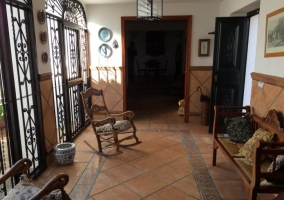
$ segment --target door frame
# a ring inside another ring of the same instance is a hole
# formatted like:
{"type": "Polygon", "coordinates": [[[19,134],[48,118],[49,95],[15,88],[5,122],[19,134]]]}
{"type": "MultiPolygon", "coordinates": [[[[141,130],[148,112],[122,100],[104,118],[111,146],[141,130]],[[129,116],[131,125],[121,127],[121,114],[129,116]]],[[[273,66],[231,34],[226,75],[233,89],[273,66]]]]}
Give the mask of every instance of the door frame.
{"type": "MultiPolygon", "coordinates": [[[[187,29],[186,38],[185,69],[184,92],[184,122],[186,123],[188,122],[189,114],[189,94],[190,78],[189,80],[190,74],[190,69],[191,53],[191,49],[192,27],[192,15],[185,15],[183,16],[164,16],[162,17],[162,21],[187,21],[187,26],[186,31],[187,29]]],[[[128,17],[121,17],[121,31],[122,53],[122,71],[123,79],[122,77],[123,91],[123,110],[125,111],[126,109],[127,101],[126,74],[126,54],[125,33],[125,23],[128,21],[136,21],[138,17],[132,16],[128,17]]]]}

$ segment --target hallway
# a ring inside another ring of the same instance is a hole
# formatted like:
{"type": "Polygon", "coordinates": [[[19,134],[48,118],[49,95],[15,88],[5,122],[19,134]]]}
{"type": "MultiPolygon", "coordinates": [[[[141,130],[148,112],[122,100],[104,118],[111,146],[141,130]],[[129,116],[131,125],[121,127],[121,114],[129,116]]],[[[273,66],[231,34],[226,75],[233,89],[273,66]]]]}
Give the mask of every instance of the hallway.
{"type": "MultiPolygon", "coordinates": [[[[217,162],[217,166],[213,167],[211,163],[212,157],[212,135],[208,133],[208,127],[200,124],[200,117],[197,116],[196,122],[188,123],[183,123],[183,117],[177,113],[178,107],[177,101],[181,98],[167,84],[158,84],[151,81],[151,89],[142,84],[138,81],[131,85],[129,92],[129,108],[134,110],[136,114],[134,121],[137,127],[137,136],[142,143],[132,147],[119,149],[124,153],[111,157],[103,157],[96,154],[82,141],[87,140],[92,145],[97,147],[96,138],[90,126],[75,140],[76,146],[76,156],[73,164],[66,166],[59,166],[54,162],[44,173],[38,180],[44,184],[50,177],[61,172],[69,174],[70,180],[66,188],[72,199],[79,200],[87,199],[90,200],[114,200],[131,200],[140,199],[167,200],[178,199],[182,200],[189,199],[193,200],[214,198],[212,199],[243,200],[247,199],[242,182],[231,165],[220,151],[218,151],[217,162]],[[198,157],[199,161],[203,165],[197,167],[194,165],[191,154],[195,147],[194,155],[198,157]],[[198,168],[204,168],[206,177],[205,182],[206,188],[204,188],[204,182],[198,173],[198,168]]],[[[265,200],[272,199],[271,196],[261,195],[260,200],[265,200]]]]}

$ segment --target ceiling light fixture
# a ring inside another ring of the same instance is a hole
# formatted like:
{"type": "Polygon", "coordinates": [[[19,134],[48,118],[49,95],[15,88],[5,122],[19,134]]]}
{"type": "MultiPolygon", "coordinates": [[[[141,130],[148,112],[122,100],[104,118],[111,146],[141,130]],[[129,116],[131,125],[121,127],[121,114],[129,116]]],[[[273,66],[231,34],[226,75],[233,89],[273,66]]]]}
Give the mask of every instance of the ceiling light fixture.
{"type": "Polygon", "coordinates": [[[137,20],[146,20],[150,21],[157,20],[162,20],[163,8],[163,0],[137,0],[137,20]]]}

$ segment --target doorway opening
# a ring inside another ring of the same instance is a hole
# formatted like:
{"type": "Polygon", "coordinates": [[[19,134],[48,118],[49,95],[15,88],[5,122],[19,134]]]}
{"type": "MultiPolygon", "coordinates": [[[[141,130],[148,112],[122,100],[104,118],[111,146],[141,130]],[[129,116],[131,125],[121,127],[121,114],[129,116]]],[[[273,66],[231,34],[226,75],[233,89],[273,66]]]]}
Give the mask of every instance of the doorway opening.
{"type": "MultiPolygon", "coordinates": [[[[140,110],[156,110],[163,109],[169,117],[173,113],[178,116],[178,101],[184,99],[185,105],[188,100],[188,79],[190,59],[191,29],[191,16],[172,16],[170,17],[163,17],[163,21],[155,22],[136,21],[136,17],[122,17],[122,58],[124,78],[124,86],[123,91],[124,107],[125,111],[130,109],[135,111],[140,110]],[[127,61],[127,52],[130,42],[135,42],[137,53],[134,62],[134,81],[129,80],[129,67],[127,61]],[[182,45],[182,67],[181,74],[175,80],[175,53],[177,45],[182,45]]],[[[183,123],[188,121],[188,106],[184,105],[185,115],[179,117],[183,123]]]]}
{"type": "Polygon", "coordinates": [[[255,64],[256,51],[257,43],[258,21],[259,15],[255,15],[250,18],[249,37],[248,42],[247,61],[246,66],[245,85],[244,91],[243,104],[244,106],[249,105],[250,105],[251,92],[252,82],[251,74],[254,70],[255,64]]]}

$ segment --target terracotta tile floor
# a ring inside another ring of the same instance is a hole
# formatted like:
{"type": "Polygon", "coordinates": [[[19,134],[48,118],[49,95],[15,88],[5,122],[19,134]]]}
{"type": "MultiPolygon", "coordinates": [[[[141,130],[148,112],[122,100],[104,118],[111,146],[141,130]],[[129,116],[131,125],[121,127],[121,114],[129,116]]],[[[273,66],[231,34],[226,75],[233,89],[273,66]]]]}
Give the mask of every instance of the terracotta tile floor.
{"type": "MultiPolygon", "coordinates": [[[[247,199],[242,182],[231,165],[220,151],[218,151],[217,162],[217,166],[213,167],[211,164],[212,156],[212,135],[208,133],[208,127],[200,124],[200,117],[196,121],[199,123],[183,123],[183,117],[178,115],[177,111],[178,109],[177,102],[180,97],[166,94],[161,94],[158,96],[152,95],[140,97],[136,95],[138,99],[131,99],[130,102],[136,102],[136,107],[132,105],[127,105],[136,112],[135,122],[138,129],[137,134],[142,143],[127,149],[121,147],[122,154],[115,156],[105,158],[94,153],[82,140],[87,140],[92,146],[97,146],[95,136],[90,126],[74,141],[76,144],[76,155],[73,164],[66,166],[58,166],[55,162],[50,166],[39,179],[43,183],[50,179],[50,177],[61,172],[68,173],[70,180],[66,188],[72,199],[79,200],[87,199],[90,200],[121,200],[133,200],[137,199],[158,200],[183,200],[188,199],[193,200],[202,198],[198,189],[192,169],[188,159],[181,139],[180,130],[189,130],[192,135],[210,174],[219,192],[222,199],[231,200],[243,200],[247,199]],[[168,104],[162,104],[163,98],[167,100],[168,104]],[[140,108],[137,103],[139,98],[141,102],[140,108]],[[160,100],[155,101],[155,98],[160,100]]],[[[268,200],[272,196],[262,195],[259,199],[268,200]]]]}

